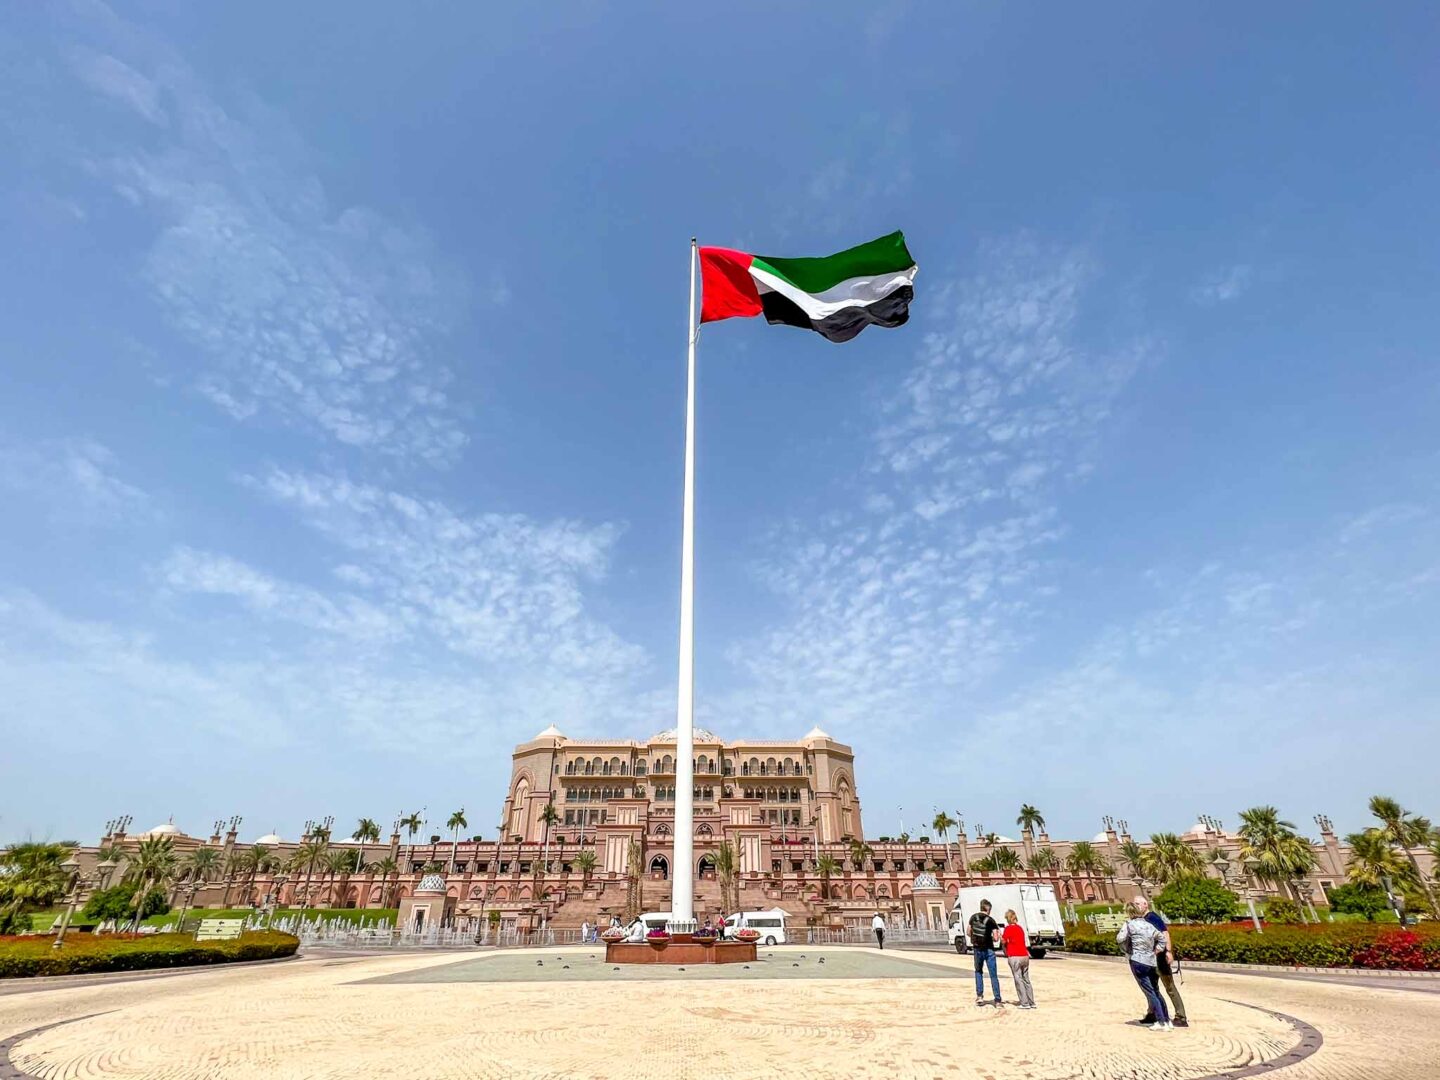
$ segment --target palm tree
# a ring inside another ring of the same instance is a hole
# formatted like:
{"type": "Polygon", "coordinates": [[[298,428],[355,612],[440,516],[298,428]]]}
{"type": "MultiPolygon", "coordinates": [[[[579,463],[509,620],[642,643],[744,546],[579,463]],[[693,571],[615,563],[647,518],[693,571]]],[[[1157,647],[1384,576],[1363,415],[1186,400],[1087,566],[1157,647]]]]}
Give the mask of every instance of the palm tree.
{"type": "Polygon", "coordinates": [[[932,823],[932,828],[940,840],[941,844],[945,847],[950,830],[956,827],[957,821],[944,811],[937,811],[932,823]]]}
{"type": "Polygon", "coordinates": [[[378,873],[381,878],[382,890],[381,907],[388,908],[392,906],[391,902],[393,898],[389,879],[393,874],[398,878],[399,867],[395,859],[388,854],[369,866],[372,874],[378,873]]]}
{"type": "Polygon", "coordinates": [[[244,902],[251,902],[254,890],[256,877],[261,873],[271,873],[275,869],[277,861],[268,848],[258,844],[252,846],[249,850],[240,855],[240,868],[247,873],[247,881],[244,902]]]}
{"type": "MultiPolygon", "coordinates": [[[[7,925],[16,922],[23,913],[50,907],[64,896],[70,884],[70,875],[63,865],[71,856],[76,844],[33,841],[10,844],[0,855],[0,926],[5,926],[3,933],[16,932],[7,925]]],[[[28,918],[25,926],[19,929],[28,929],[28,918]]]]}
{"type": "Polygon", "coordinates": [[[549,863],[548,850],[549,834],[552,826],[559,823],[561,818],[552,801],[548,801],[540,814],[540,819],[544,827],[543,832],[543,851],[542,856],[545,872],[549,873],[549,863]]]}
{"type": "Polygon", "coordinates": [[[1440,904],[1432,887],[1424,878],[1412,849],[1425,846],[1430,839],[1433,831],[1429,820],[1406,811],[1396,800],[1382,796],[1373,796],[1369,801],[1369,810],[1382,824],[1387,841],[1404,855],[1410,865],[1414,879],[1424,893],[1432,917],[1440,919],[1440,904]]]}
{"type": "Polygon", "coordinates": [[[453,875],[458,844],[458,833],[460,829],[468,827],[463,807],[450,815],[446,823],[452,831],[452,850],[450,860],[449,872],[453,875]]]}
{"type": "Polygon", "coordinates": [[[717,846],[714,859],[717,879],[720,885],[722,895],[721,903],[726,913],[734,912],[738,907],[738,897],[732,900],[738,869],[738,854],[734,845],[729,841],[723,841],[717,846]]]}
{"type": "Polygon", "coordinates": [[[1146,888],[1145,878],[1146,868],[1146,853],[1139,843],[1132,839],[1128,839],[1119,845],[1118,852],[1129,868],[1131,877],[1136,886],[1148,900],[1150,895],[1146,888]]]}
{"type": "Polygon", "coordinates": [[[973,864],[973,869],[989,872],[1012,872],[1022,868],[1022,861],[1018,853],[1008,847],[999,847],[994,849],[973,864]]]}
{"type": "Polygon", "coordinates": [[[821,894],[822,900],[829,900],[829,879],[833,875],[842,871],[841,863],[831,855],[822,855],[817,861],[816,868],[821,880],[821,894]]]}
{"type": "Polygon", "coordinates": [[[1068,872],[1073,875],[1082,875],[1088,879],[1098,872],[1103,861],[1091,841],[1079,841],[1074,844],[1065,859],[1065,865],[1068,872]]]}
{"type": "Polygon", "coordinates": [[[157,891],[165,892],[179,872],[179,862],[170,836],[151,836],[141,840],[133,854],[125,875],[126,883],[132,882],[136,885],[133,902],[135,913],[132,925],[138,927],[145,901],[151,893],[157,891]]]}
{"type": "Polygon", "coordinates": [[[574,859],[574,864],[582,871],[582,887],[588,884],[589,877],[597,864],[598,860],[596,853],[593,849],[587,848],[581,850],[574,859]]]}
{"type": "Polygon", "coordinates": [[[1397,855],[1383,830],[1372,828],[1346,836],[1345,841],[1349,848],[1349,861],[1346,880],[1354,884],[1374,888],[1384,888],[1386,878],[1391,879],[1392,883],[1405,883],[1410,875],[1410,866],[1397,855]]]}
{"type": "Polygon", "coordinates": [[[222,872],[225,880],[225,887],[222,902],[222,908],[228,908],[232,891],[235,881],[245,870],[245,853],[237,847],[231,847],[224,855],[222,872]]]}
{"type": "Polygon", "coordinates": [[[330,896],[330,906],[336,908],[344,907],[344,895],[349,876],[359,870],[358,852],[345,849],[330,850],[322,863],[322,868],[331,883],[330,896]]]}
{"type": "Polygon", "coordinates": [[[185,861],[182,870],[182,876],[192,884],[202,885],[213,878],[222,861],[222,853],[219,849],[204,845],[191,852],[185,861]]]}
{"type": "Polygon", "coordinates": [[[849,857],[856,872],[863,872],[863,864],[873,856],[873,848],[861,839],[856,838],[851,841],[849,848],[849,857]]]}
{"type": "Polygon", "coordinates": [[[1305,900],[1293,883],[1296,878],[1308,873],[1316,865],[1315,855],[1308,841],[1296,833],[1293,823],[1280,819],[1276,808],[1269,806],[1257,806],[1241,812],[1241,825],[1237,833],[1240,840],[1239,855],[1241,861],[1257,879],[1279,886],[1283,895],[1288,893],[1301,908],[1305,905],[1305,900]]]}
{"type": "Polygon", "coordinates": [[[634,920],[639,915],[641,908],[641,887],[643,850],[638,840],[632,838],[627,845],[627,888],[625,920],[627,924],[634,920]]]}
{"type": "Polygon", "coordinates": [[[360,845],[357,860],[357,867],[363,864],[364,847],[367,842],[378,842],[380,838],[380,831],[378,825],[374,820],[367,817],[363,817],[357,821],[357,827],[350,837],[351,841],[357,841],[360,845]]]}
{"type": "Polygon", "coordinates": [[[304,895],[301,901],[301,907],[311,906],[311,880],[316,870],[327,865],[329,852],[328,840],[322,834],[317,832],[308,836],[298,845],[288,861],[286,869],[296,874],[305,873],[304,895]]]}
{"type": "Polygon", "coordinates": [[[1028,856],[1032,853],[1035,833],[1045,830],[1045,819],[1039,810],[1029,803],[1022,805],[1015,823],[1021,828],[1023,845],[1028,856]]]}
{"type": "Polygon", "coordinates": [[[1149,851],[1143,853],[1141,857],[1145,877],[1163,886],[1180,878],[1201,876],[1204,872],[1204,858],[1176,834],[1167,832],[1151,835],[1149,851]]]}
{"type": "Polygon", "coordinates": [[[1037,850],[1029,859],[1026,867],[1033,872],[1044,873],[1053,871],[1060,866],[1060,858],[1053,848],[1047,845],[1037,850]]]}
{"type": "Polygon", "coordinates": [[[406,867],[412,866],[414,859],[414,836],[422,828],[423,820],[420,812],[413,812],[412,814],[399,820],[399,825],[406,829],[409,843],[407,852],[406,867]]]}

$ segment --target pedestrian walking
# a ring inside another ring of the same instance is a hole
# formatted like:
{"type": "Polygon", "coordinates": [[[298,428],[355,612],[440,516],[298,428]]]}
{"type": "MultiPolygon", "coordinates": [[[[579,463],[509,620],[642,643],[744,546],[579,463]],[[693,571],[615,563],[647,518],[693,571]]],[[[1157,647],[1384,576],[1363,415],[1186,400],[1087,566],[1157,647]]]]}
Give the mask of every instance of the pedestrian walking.
{"type": "Polygon", "coordinates": [[[1006,924],[1002,931],[1001,938],[1004,951],[1016,989],[1019,1008],[1024,1009],[1035,1009],[1035,1003],[1030,975],[1030,960],[1027,931],[1019,924],[1016,912],[1012,909],[1005,913],[1006,924]]]}
{"type": "Polygon", "coordinates": [[[1000,927],[990,914],[992,905],[988,899],[982,899],[980,909],[968,919],[968,932],[973,953],[976,989],[976,1006],[985,1006],[984,985],[984,972],[988,968],[993,994],[993,1005],[1002,1006],[1003,1002],[999,986],[995,948],[997,936],[1000,932],[1000,927]]]}
{"type": "MultiPolygon", "coordinates": [[[[1162,916],[1151,908],[1148,902],[1142,897],[1135,900],[1142,916],[1158,930],[1164,932],[1168,947],[1157,951],[1157,968],[1159,980],[1171,1005],[1172,1022],[1174,1027],[1189,1027],[1184,1004],[1175,977],[1179,972],[1179,962],[1172,935],[1168,933],[1168,925],[1162,916]]],[[[1152,1023],[1155,1017],[1148,1017],[1152,1023]]]]}
{"type": "Polygon", "coordinates": [[[1168,945],[1168,931],[1160,931],[1143,917],[1141,907],[1144,898],[1137,898],[1126,905],[1128,919],[1117,934],[1116,940],[1129,958],[1130,969],[1147,1001],[1148,1009],[1146,1017],[1140,1021],[1154,1030],[1171,1031],[1172,1027],[1166,1003],[1159,990],[1157,952],[1168,945]]]}
{"type": "Polygon", "coordinates": [[[886,928],[886,923],[881,913],[877,910],[874,915],[872,921],[872,929],[876,938],[879,947],[883,952],[884,944],[884,939],[886,928]]]}

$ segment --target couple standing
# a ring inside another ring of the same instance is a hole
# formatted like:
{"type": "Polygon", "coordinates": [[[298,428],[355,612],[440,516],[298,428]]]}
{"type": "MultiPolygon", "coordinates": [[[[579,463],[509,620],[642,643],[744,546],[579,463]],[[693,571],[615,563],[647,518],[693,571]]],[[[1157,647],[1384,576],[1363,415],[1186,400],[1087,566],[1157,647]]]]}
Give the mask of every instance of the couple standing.
{"type": "Polygon", "coordinates": [[[1028,1010],[1036,1008],[1029,971],[1030,961],[1027,932],[1019,923],[1016,911],[1008,910],[1005,915],[1006,925],[1002,928],[990,914],[992,905],[989,900],[982,900],[979,910],[968,919],[968,933],[974,958],[977,1007],[985,1005],[984,988],[984,972],[988,969],[996,1006],[1003,1005],[997,974],[996,949],[1003,948],[1015,983],[1019,1008],[1028,1010]]]}
{"type": "Polygon", "coordinates": [[[1117,941],[1128,956],[1131,970],[1147,1001],[1147,1015],[1139,1022],[1156,1030],[1167,1031],[1174,1027],[1188,1027],[1184,1004],[1175,981],[1179,968],[1167,924],[1159,914],[1151,910],[1148,900],[1137,896],[1127,906],[1128,919],[1117,935],[1117,941]],[[1173,1025],[1166,1003],[1160,992],[1161,984],[1173,1005],[1174,1013],[1173,1025]]]}

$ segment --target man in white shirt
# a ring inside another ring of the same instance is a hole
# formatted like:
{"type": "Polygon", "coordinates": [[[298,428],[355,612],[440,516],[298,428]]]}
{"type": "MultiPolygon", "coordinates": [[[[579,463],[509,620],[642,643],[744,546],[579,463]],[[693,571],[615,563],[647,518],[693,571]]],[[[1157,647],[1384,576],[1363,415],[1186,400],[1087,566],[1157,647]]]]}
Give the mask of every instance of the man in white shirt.
{"type": "Polygon", "coordinates": [[[884,938],[886,927],[886,923],[881,913],[877,910],[874,915],[872,921],[872,929],[875,935],[879,947],[882,951],[884,947],[884,938]]]}

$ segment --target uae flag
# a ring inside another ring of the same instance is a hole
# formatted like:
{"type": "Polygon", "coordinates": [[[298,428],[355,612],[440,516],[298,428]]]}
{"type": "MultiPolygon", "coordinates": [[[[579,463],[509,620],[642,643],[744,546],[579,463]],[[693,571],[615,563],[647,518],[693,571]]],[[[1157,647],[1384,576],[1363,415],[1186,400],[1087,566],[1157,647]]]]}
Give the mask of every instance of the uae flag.
{"type": "Polygon", "coordinates": [[[699,247],[703,294],[701,322],[763,314],[769,323],[796,326],[818,332],[834,343],[852,339],[870,324],[893,328],[907,322],[917,267],[906,246],[903,233],[897,232],[823,258],[782,258],[764,257],[718,247],[699,247]]]}

